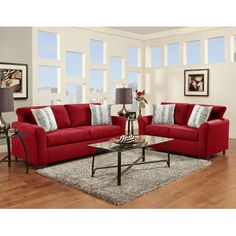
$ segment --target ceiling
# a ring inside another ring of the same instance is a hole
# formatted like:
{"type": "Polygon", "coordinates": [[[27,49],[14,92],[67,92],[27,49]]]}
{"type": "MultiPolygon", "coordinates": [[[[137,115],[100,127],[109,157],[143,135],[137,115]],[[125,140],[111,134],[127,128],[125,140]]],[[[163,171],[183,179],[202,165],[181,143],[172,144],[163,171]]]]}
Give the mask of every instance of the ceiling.
{"type": "Polygon", "coordinates": [[[138,34],[145,35],[154,33],[158,33],[160,32],[174,30],[179,29],[184,27],[107,27],[109,28],[117,30],[129,32],[138,34]]]}

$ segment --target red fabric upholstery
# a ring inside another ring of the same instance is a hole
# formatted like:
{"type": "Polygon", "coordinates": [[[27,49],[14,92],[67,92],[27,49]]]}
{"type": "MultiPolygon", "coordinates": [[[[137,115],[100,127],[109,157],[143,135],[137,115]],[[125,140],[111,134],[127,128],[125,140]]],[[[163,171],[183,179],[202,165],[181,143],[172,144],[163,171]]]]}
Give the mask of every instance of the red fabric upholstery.
{"type": "MultiPolygon", "coordinates": [[[[193,108],[195,104],[186,104],[176,103],[175,118],[175,122],[181,123],[182,125],[178,124],[172,125],[151,125],[152,116],[138,116],[139,134],[145,134],[149,135],[169,137],[175,139],[168,143],[169,151],[180,154],[203,158],[207,159],[217,153],[228,149],[229,133],[229,120],[222,118],[227,108],[223,106],[213,106],[213,108],[208,121],[204,123],[198,128],[191,128],[186,126],[186,125],[191,114],[193,108]],[[186,116],[186,106],[189,109],[186,116]],[[186,118],[185,124],[184,122],[185,116],[186,118]]],[[[154,145],[155,148],[159,150],[166,150],[166,143],[162,144],[154,145]]],[[[161,103],[164,104],[169,104],[167,103],[161,103]]]]}
{"type": "Polygon", "coordinates": [[[140,135],[145,134],[146,126],[150,124],[151,124],[152,120],[152,117],[154,116],[150,115],[148,116],[138,116],[138,120],[137,118],[139,127],[139,133],[140,135]]]}
{"type": "Polygon", "coordinates": [[[65,105],[65,107],[69,116],[70,122],[71,122],[71,126],[74,127],[82,126],[91,125],[91,113],[90,109],[89,104],[67,104],[69,105],[65,105]]]}
{"type": "Polygon", "coordinates": [[[173,125],[169,130],[169,136],[170,138],[179,139],[188,140],[197,141],[198,139],[198,129],[194,128],[186,127],[188,126],[173,125]]]}
{"type": "MultiPolygon", "coordinates": [[[[22,122],[12,122],[12,127],[20,130],[25,133],[29,134],[29,136],[25,136],[23,137],[25,144],[26,145],[29,159],[29,162],[35,164],[33,165],[39,166],[43,165],[48,162],[47,161],[47,142],[46,133],[43,128],[39,127],[39,126],[22,122]]],[[[24,151],[19,139],[17,138],[13,138],[12,141],[12,154],[17,157],[20,157],[21,159],[25,159],[24,151]]]]}
{"type": "Polygon", "coordinates": [[[121,135],[121,130],[120,126],[110,125],[98,125],[94,126],[82,126],[77,129],[82,129],[88,132],[89,132],[89,139],[97,139],[107,137],[121,135]]]}
{"type": "MultiPolygon", "coordinates": [[[[94,126],[90,126],[91,118],[89,104],[76,104],[72,105],[56,105],[51,107],[56,119],[59,129],[55,131],[46,133],[41,127],[37,126],[31,111],[32,108],[41,108],[45,106],[17,108],[18,122],[13,122],[12,126],[18,129],[22,132],[29,134],[29,136],[23,137],[28,151],[29,161],[32,164],[39,167],[52,163],[60,161],[87,155],[94,153],[95,149],[87,145],[92,142],[106,141],[115,136],[125,134],[126,119],[123,117],[112,116],[112,125],[94,126]]],[[[15,138],[12,141],[12,155],[20,158],[25,159],[23,148],[19,139],[15,138]]]]}
{"type": "Polygon", "coordinates": [[[175,107],[174,120],[175,124],[184,125],[186,124],[186,121],[188,113],[189,108],[189,104],[181,103],[176,103],[164,102],[160,103],[163,104],[173,104],[177,105],[175,107]]]}
{"type": "Polygon", "coordinates": [[[145,134],[150,135],[165,137],[169,137],[169,128],[173,125],[164,125],[154,124],[150,124],[152,125],[147,125],[146,127],[145,134]]]}
{"type": "MultiPolygon", "coordinates": [[[[54,106],[50,106],[53,112],[59,129],[64,128],[70,127],[70,122],[69,117],[65,108],[64,105],[52,105],[54,106]]],[[[16,111],[16,112],[18,116],[18,121],[23,122],[34,124],[36,124],[35,118],[34,117],[31,111],[31,109],[43,108],[47,106],[33,106],[29,107],[18,108],[16,111]]]]}
{"type": "Polygon", "coordinates": [[[50,132],[47,133],[47,144],[50,148],[50,146],[55,146],[64,144],[73,143],[81,141],[84,141],[89,139],[89,132],[86,130],[78,128],[66,128],[62,129],[50,132]]]}

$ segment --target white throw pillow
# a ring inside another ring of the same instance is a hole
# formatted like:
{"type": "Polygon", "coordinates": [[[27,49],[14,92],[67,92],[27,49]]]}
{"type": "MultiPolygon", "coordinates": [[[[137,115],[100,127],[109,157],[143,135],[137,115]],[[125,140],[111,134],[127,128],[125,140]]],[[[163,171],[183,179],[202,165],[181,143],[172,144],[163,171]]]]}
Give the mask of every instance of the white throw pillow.
{"type": "Polygon", "coordinates": [[[153,116],[152,123],[155,124],[174,124],[174,118],[175,104],[159,105],[154,104],[153,107],[153,116]]]}
{"type": "Polygon", "coordinates": [[[211,106],[205,106],[195,105],[193,109],[189,119],[188,122],[188,126],[191,127],[199,128],[201,125],[203,123],[207,121],[209,117],[211,111],[213,107],[211,106]]]}
{"type": "Polygon", "coordinates": [[[39,126],[43,128],[46,132],[51,131],[57,130],[57,124],[53,113],[51,108],[49,107],[44,107],[46,108],[35,109],[31,109],[33,115],[38,125],[39,126]]]}
{"type": "Polygon", "coordinates": [[[90,104],[91,116],[91,125],[103,125],[112,124],[111,117],[111,105],[98,105],[90,104]]]}

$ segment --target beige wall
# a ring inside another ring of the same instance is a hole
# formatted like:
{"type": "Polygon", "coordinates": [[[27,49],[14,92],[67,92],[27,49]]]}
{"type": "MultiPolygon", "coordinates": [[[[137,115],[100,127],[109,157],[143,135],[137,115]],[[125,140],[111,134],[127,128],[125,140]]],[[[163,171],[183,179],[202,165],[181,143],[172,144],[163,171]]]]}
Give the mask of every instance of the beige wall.
{"type": "Polygon", "coordinates": [[[236,28],[226,28],[224,29],[217,29],[188,34],[184,34],[171,37],[153,39],[153,40],[146,41],[146,66],[145,87],[148,94],[148,99],[150,103],[146,111],[147,115],[152,113],[152,104],[168,101],[211,104],[224,105],[228,108],[225,117],[230,119],[230,138],[236,138],[236,101],[235,97],[236,79],[236,63],[231,61],[232,49],[231,37],[236,34],[236,28]],[[184,96],[184,69],[201,69],[203,68],[209,68],[210,72],[210,82],[209,97],[194,97],[184,96]],[[153,46],[161,46],[165,53],[165,45],[171,43],[180,43],[182,48],[180,57],[181,61],[180,66],[170,67],[166,66],[163,64],[161,68],[151,68],[149,59],[150,57],[150,52],[149,48],[153,46]],[[216,37],[220,36],[225,36],[225,63],[206,64],[207,54],[206,42],[207,38],[216,37]],[[185,53],[184,55],[185,41],[201,40],[202,55],[201,56],[201,64],[196,66],[185,65],[185,53]]]}
{"type": "MultiPolygon", "coordinates": [[[[14,100],[14,104],[15,110],[19,107],[28,106],[32,104],[32,28],[28,27],[0,27],[0,62],[19,63],[28,64],[28,99],[20,100],[14,100]]],[[[9,113],[4,113],[3,115],[6,121],[9,122],[16,120],[15,112],[11,112],[9,113]]]]}
{"type": "MultiPolygon", "coordinates": [[[[28,99],[20,100],[14,100],[14,105],[15,111],[19,107],[28,106],[32,104],[32,28],[28,27],[0,27],[0,62],[19,63],[28,64],[28,99]]],[[[16,120],[16,116],[15,112],[11,112],[7,113],[3,113],[3,116],[6,121],[10,123],[16,120]]],[[[5,144],[3,140],[0,144],[5,144]]]]}

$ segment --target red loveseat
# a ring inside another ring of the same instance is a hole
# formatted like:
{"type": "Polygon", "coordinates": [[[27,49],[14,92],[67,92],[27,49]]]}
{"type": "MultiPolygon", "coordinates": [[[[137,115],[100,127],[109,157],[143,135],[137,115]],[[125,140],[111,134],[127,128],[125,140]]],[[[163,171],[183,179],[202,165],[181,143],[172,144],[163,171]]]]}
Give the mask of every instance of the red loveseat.
{"type": "MultiPolygon", "coordinates": [[[[67,105],[55,105],[51,106],[53,112],[58,126],[58,130],[46,133],[43,128],[39,127],[36,123],[31,111],[32,108],[41,108],[44,106],[18,108],[16,111],[18,117],[18,121],[12,123],[12,127],[16,128],[23,132],[30,134],[30,136],[25,136],[24,139],[27,149],[30,163],[37,167],[41,167],[47,165],[47,164],[79,157],[89,155],[95,152],[96,149],[87,145],[95,142],[106,141],[115,136],[125,134],[126,119],[122,117],[112,116],[112,125],[105,125],[91,126],[91,112],[88,104],[69,104],[67,105]]],[[[24,154],[22,146],[18,139],[12,139],[12,155],[13,155],[24,160],[24,154]]]]}
{"type": "MultiPolygon", "coordinates": [[[[169,143],[169,151],[174,153],[192,156],[200,158],[207,159],[213,155],[219,152],[224,152],[228,149],[229,131],[229,120],[222,118],[227,108],[223,106],[214,106],[210,114],[208,121],[203,123],[199,128],[192,128],[187,126],[188,120],[195,104],[179,103],[172,103],[164,102],[161,104],[176,104],[175,108],[174,119],[174,125],[156,124],[152,124],[152,115],[146,116],[138,116],[139,134],[145,134],[149,135],[173,138],[174,140],[169,143]]],[[[153,146],[159,150],[165,150],[164,144],[161,144],[153,146]]]]}

